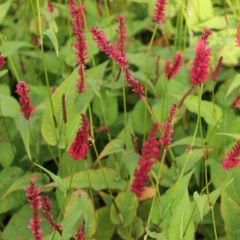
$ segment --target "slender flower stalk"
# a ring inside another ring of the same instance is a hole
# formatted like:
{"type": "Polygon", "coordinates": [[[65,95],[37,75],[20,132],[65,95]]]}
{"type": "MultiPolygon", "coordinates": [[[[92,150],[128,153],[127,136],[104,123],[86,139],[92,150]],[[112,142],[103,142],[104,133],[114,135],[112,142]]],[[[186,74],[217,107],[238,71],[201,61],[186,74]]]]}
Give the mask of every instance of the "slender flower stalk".
{"type": "Polygon", "coordinates": [[[183,63],[183,59],[182,54],[178,52],[178,54],[177,52],[172,63],[168,60],[166,60],[165,65],[165,75],[168,80],[172,79],[179,71],[183,63]]]}
{"type": "Polygon", "coordinates": [[[24,118],[28,120],[34,113],[35,109],[33,105],[32,106],[30,102],[29,91],[29,87],[25,82],[21,81],[17,84],[16,88],[16,92],[20,97],[21,109],[20,109],[23,114],[24,118]]]}
{"type": "Polygon", "coordinates": [[[67,122],[67,114],[66,107],[65,98],[65,94],[63,94],[62,97],[62,114],[63,120],[66,125],[67,122]]]}
{"type": "Polygon", "coordinates": [[[213,69],[213,71],[211,75],[211,79],[214,81],[216,81],[218,77],[220,70],[222,66],[223,57],[221,56],[218,60],[217,66],[216,64],[214,71],[213,69]]]}
{"type": "Polygon", "coordinates": [[[165,18],[165,14],[167,2],[167,0],[156,0],[155,6],[155,10],[154,13],[153,18],[157,23],[158,25],[162,25],[163,22],[165,18]]]}
{"type": "Polygon", "coordinates": [[[207,48],[207,42],[205,39],[201,38],[200,39],[195,49],[195,56],[192,67],[190,73],[190,80],[193,85],[198,85],[202,84],[207,80],[208,76],[208,70],[210,58],[211,49],[207,48]]]}
{"type": "MultiPolygon", "coordinates": [[[[113,44],[109,43],[107,38],[105,34],[98,28],[91,27],[90,30],[92,34],[93,38],[93,39],[96,43],[99,49],[110,57],[115,63],[119,65],[124,75],[127,85],[131,88],[132,92],[137,93],[142,98],[144,98],[144,87],[137,81],[134,78],[128,67],[127,59],[126,58],[126,54],[120,52],[115,48],[113,44]]],[[[123,48],[120,49],[123,50],[123,48]]]]}
{"type": "Polygon", "coordinates": [[[238,140],[230,152],[227,153],[225,158],[222,164],[225,171],[226,170],[236,168],[240,163],[240,140],[238,140]]]}
{"type": "Polygon", "coordinates": [[[30,219],[29,227],[32,231],[32,235],[34,238],[34,240],[43,240],[43,238],[42,231],[40,226],[41,218],[39,215],[39,210],[40,210],[42,205],[40,193],[40,189],[35,187],[35,184],[37,179],[38,178],[34,177],[29,181],[30,185],[29,187],[25,189],[26,194],[28,201],[30,204],[32,209],[32,213],[33,215],[31,221],[30,219]]]}
{"type": "Polygon", "coordinates": [[[82,125],[80,129],[78,131],[69,149],[68,154],[75,160],[85,159],[89,145],[90,131],[90,127],[87,116],[83,114],[82,115],[81,117],[82,121],[82,125]]]}
{"type": "Polygon", "coordinates": [[[43,196],[42,199],[42,208],[43,214],[48,222],[51,226],[53,230],[53,231],[57,231],[61,236],[62,234],[62,227],[61,225],[56,223],[54,220],[52,213],[52,205],[48,197],[49,196],[43,196]]]}
{"type": "Polygon", "coordinates": [[[156,139],[156,135],[158,130],[158,126],[157,124],[153,124],[152,129],[150,135],[148,139],[143,145],[141,155],[139,159],[138,167],[135,171],[134,176],[134,180],[132,186],[132,192],[139,198],[140,198],[144,190],[146,183],[146,182],[149,178],[148,174],[152,168],[153,163],[152,159],[159,159],[160,153],[159,145],[159,141],[156,139]]]}
{"type": "Polygon", "coordinates": [[[236,47],[240,47],[240,24],[239,24],[237,29],[236,38],[235,43],[236,41],[236,47]]]}
{"type": "Polygon", "coordinates": [[[86,92],[85,91],[85,84],[86,86],[85,79],[85,62],[87,58],[87,48],[86,39],[84,35],[84,21],[83,16],[84,6],[79,6],[81,7],[77,8],[74,0],[70,0],[69,7],[70,7],[70,11],[72,18],[72,23],[73,31],[75,35],[76,39],[74,45],[75,51],[76,49],[76,54],[78,67],[78,71],[79,79],[77,82],[77,88],[80,93],[86,92]]]}
{"type": "Polygon", "coordinates": [[[3,68],[6,63],[6,62],[1,52],[0,53],[0,70],[3,68]]]}
{"type": "Polygon", "coordinates": [[[162,131],[162,135],[160,139],[160,143],[163,147],[163,149],[167,149],[170,144],[171,144],[172,138],[173,137],[171,137],[174,132],[172,125],[173,118],[176,110],[176,104],[173,104],[169,110],[169,114],[166,120],[166,122],[163,122],[161,125],[162,131]]]}

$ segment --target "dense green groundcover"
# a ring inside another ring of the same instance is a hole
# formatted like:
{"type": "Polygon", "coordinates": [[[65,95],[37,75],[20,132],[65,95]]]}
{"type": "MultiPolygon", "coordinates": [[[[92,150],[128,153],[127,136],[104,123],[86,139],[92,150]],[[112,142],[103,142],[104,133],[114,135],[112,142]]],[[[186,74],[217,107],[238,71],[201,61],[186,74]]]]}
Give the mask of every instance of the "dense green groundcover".
{"type": "Polygon", "coordinates": [[[235,41],[240,13],[240,2],[236,0],[169,0],[166,10],[166,19],[158,29],[151,43],[151,38],[156,24],[152,18],[156,0],[85,0],[85,34],[88,47],[88,58],[86,62],[85,79],[87,83],[87,91],[81,94],[75,89],[78,78],[75,52],[73,45],[75,39],[71,24],[71,17],[67,0],[53,0],[53,12],[48,11],[48,0],[0,0],[0,50],[7,63],[0,71],[0,239],[7,240],[21,239],[25,240],[32,239],[32,233],[28,226],[33,214],[24,191],[33,176],[37,176],[37,185],[41,190],[41,195],[48,195],[52,203],[54,219],[63,226],[63,236],[53,232],[41,212],[41,227],[45,239],[70,239],[80,227],[87,239],[105,240],[112,239],[159,239],[163,240],[220,239],[235,240],[240,239],[240,169],[224,171],[222,165],[225,155],[240,138],[240,126],[239,109],[232,106],[240,87],[240,76],[238,72],[240,56],[240,50],[235,41]],[[138,166],[139,154],[135,150],[136,146],[140,149],[147,138],[153,121],[164,122],[172,103],[178,103],[191,86],[189,74],[194,56],[194,49],[204,28],[208,28],[214,32],[209,38],[208,47],[212,49],[209,70],[210,74],[217,63],[219,56],[223,56],[223,66],[216,81],[207,80],[202,87],[198,86],[186,99],[183,106],[175,115],[173,140],[166,153],[166,157],[161,177],[157,177],[161,165],[162,149],[160,158],[155,160],[143,195],[138,199],[131,190],[135,170],[138,166]],[[89,30],[90,25],[100,27],[112,43],[116,41],[118,24],[115,19],[120,14],[125,15],[127,28],[126,53],[130,68],[136,80],[143,84],[147,90],[147,101],[142,100],[127,87],[118,66],[103,53],[98,50],[89,30]],[[74,161],[67,152],[81,124],[81,113],[86,113],[91,124],[92,135],[86,160],[74,161]],[[35,114],[27,121],[22,115],[18,97],[15,91],[19,79],[29,84],[31,102],[35,107],[35,114]],[[179,73],[172,79],[167,81],[164,75],[165,60],[172,60],[177,50],[183,54],[184,63],[179,73]],[[65,125],[62,116],[62,97],[64,93],[68,121],[65,125]],[[52,116],[52,108],[58,124],[56,128],[52,116]],[[159,179],[159,191],[153,191],[159,179]],[[146,103],[153,113],[149,114],[146,103]]]}

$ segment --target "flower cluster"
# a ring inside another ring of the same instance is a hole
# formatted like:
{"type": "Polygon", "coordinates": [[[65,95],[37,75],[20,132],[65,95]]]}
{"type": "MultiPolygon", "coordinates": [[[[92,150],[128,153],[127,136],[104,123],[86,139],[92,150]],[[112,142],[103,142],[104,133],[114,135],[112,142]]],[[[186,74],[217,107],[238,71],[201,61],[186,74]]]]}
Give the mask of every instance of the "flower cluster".
{"type": "Polygon", "coordinates": [[[167,2],[167,0],[157,0],[155,6],[155,11],[153,17],[154,20],[160,25],[162,24],[165,18],[165,14],[167,2]]]}
{"type": "Polygon", "coordinates": [[[90,127],[87,116],[83,114],[82,115],[81,119],[82,121],[82,125],[80,129],[78,131],[69,149],[68,154],[75,160],[85,159],[89,145],[89,141],[88,141],[90,137],[89,130],[90,132],[90,127]]]}
{"type": "Polygon", "coordinates": [[[236,46],[239,47],[240,47],[240,24],[239,24],[237,29],[236,40],[236,46]]]}
{"type": "Polygon", "coordinates": [[[238,140],[236,144],[234,146],[231,151],[226,154],[226,156],[225,160],[224,160],[222,165],[225,170],[230,169],[236,168],[240,163],[240,140],[238,140]]]}
{"type": "Polygon", "coordinates": [[[72,18],[72,24],[74,35],[75,33],[76,40],[74,44],[74,47],[76,51],[76,53],[78,68],[79,79],[77,82],[77,88],[80,93],[83,93],[85,90],[85,79],[84,75],[85,69],[85,62],[87,58],[87,48],[86,39],[84,35],[84,21],[83,16],[84,6],[79,6],[81,7],[77,8],[74,0],[70,0],[69,7],[70,5],[70,11],[72,18]]]}
{"type": "Polygon", "coordinates": [[[17,84],[16,89],[16,93],[20,96],[20,100],[19,100],[21,104],[21,112],[23,113],[24,117],[24,118],[28,120],[30,117],[30,116],[34,114],[34,110],[35,108],[31,105],[30,101],[29,92],[29,87],[25,82],[21,81],[17,84]]]}
{"type": "Polygon", "coordinates": [[[213,69],[213,71],[211,75],[211,79],[214,81],[216,81],[218,77],[220,70],[220,69],[222,65],[223,57],[221,56],[218,60],[217,66],[216,64],[214,71],[213,69]]]}
{"type": "Polygon", "coordinates": [[[6,63],[6,62],[3,56],[2,55],[1,51],[0,53],[0,69],[2,69],[6,63]]]}
{"type": "Polygon", "coordinates": [[[79,227],[75,235],[74,240],[84,240],[85,234],[82,228],[83,227],[79,227]]]}
{"type": "Polygon", "coordinates": [[[173,118],[176,110],[176,104],[173,104],[169,110],[169,114],[166,120],[166,122],[161,123],[162,133],[162,135],[160,139],[160,143],[163,147],[163,149],[167,149],[167,147],[171,144],[172,138],[173,137],[171,137],[174,132],[172,125],[173,118]]]}
{"type": "Polygon", "coordinates": [[[207,41],[209,37],[210,36],[214,33],[213,32],[207,28],[206,27],[203,31],[202,35],[200,39],[201,39],[205,41],[207,41]]]}
{"type": "Polygon", "coordinates": [[[30,186],[27,188],[25,190],[28,201],[30,203],[32,210],[33,216],[31,220],[30,219],[29,227],[32,231],[32,234],[35,240],[43,240],[43,238],[42,231],[40,226],[41,218],[39,215],[39,211],[42,205],[40,193],[40,189],[35,187],[35,183],[37,179],[38,178],[34,177],[30,180],[30,186]]]}
{"type": "Polygon", "coordinates": [[[168,80],[172,79],[179,71],[183,63],[183,58],[181,53],[176,53],[175,57],[174,58],[173,63],[172,63],[168,60],[166,60],[165,65],[165,75],[168,80]]]}
{"type": "Polygon", "coordinates": [[[158,130],[158,126],[157,124],[153,124],[152,129],[150,135],[148,139],[143,145],[140,158],[139,159],[138,167],[135,171],[134,176],[134,180],[132,186],[132,192],[139,198],[142,194],[144,190],[146,183],[149,177],[148,174],[150,171],[152,167],[153,163],[152,159],[158,159],[160,154],[159,143],[159,142],[156,137],[157,132],[158,130]]]}
{"type": "Polygon", "coordinates": [[[42,199],[42,208],[43,214],[47,220],[48,222],[52,227],[53,231],[57,231],[61,236],[62,234],[62,227],[61,225],[56,223],[54,220],[52,213],[52,205],[48,197],[49,196],[43,196],[42,199]]]}
{"type": "Polygon", "coordinates": [[[119,33],[119,37],[116,44],[116,48],[112,43],[109,43],[107,38],[105,34],[98,28],[95,28],[93,26],[90,30],[92,34],[93,38],[93,39],[96,43],[99,49],[110,57],[115,63],[119,65],[124,75],[127,85],[131,88],[132,92],[139,94],[140,97],[144,97],[144,87],[137,81],[134,78],[128,67],[128,63],[126,57],[124,42],[126,38],[125,22],[123,17],[119,16],[117,19],[119,23],[119,29],[116,31],[119,33]]]}

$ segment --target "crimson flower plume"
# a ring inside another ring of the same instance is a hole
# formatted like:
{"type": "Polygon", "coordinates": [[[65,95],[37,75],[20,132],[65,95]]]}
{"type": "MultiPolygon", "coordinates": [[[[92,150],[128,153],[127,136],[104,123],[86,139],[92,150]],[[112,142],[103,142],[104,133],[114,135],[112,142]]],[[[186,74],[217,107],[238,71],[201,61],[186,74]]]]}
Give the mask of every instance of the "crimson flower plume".
{"type": "Polygon", "coordinates": [[[237,30],[236,37],[236,41],[235,39],[236,42],[236,46],[239,47],[240,47],[240,25],[239,23],[237,30]]]}
{"type": "Polygon", "coordinates": [[[30,117],[30,116],[34,114],[34,111],[35,109],[33,105],[32,106],[30,102],[29,91],[29,87],[25,82],[21,81],[17,84],[16,88],[16,92],[20,97],[21,109],[20,109],[23,114],[24,118],[28,120],[30,117]]]}
{"type": "Polygon", "coordinates": [[[227,153],[225,158],[222,164],[225,171],[226,170],[236,168],[240,163],[240,140],[238,140],[230,152],[227,153]]]}
{"type": "Polygon", "coordinates": [[[166,120],[166,122],[161,123],[162,133],[162,135],[160,139],[160,143],[163,147],[165,150],[171,144],[172,138],[173,137],[171,137],[174,132],[172,125],[173,118],[176,110],[176,104],[173,104],[169,110],[169,114],[166,120]]]}
{"type": "Polygon", "coordinates": [[[172,63],[168,60],[166,60],[165,65],[165,75],[168,80],[172,79],[179,71],[183,63],[183,58],[181,53],[176,53],[176,54],[172,63]]]}
{"type": "Polygon", "coordinates": [[[218,60],[217,66],[216,64],[214,71],[213,69],[213,71],[211,75],[211,79],[214,81],[216,81],[218,77],[220,70],[222,66],[223,57],[221,56],[218,60]]]}
{"type": "Polygon", "coordinates": [[[6,62],[3,56],[2,55],[1,51],[0,53],[0,69],[2,69],[6,63],[6,62]]]}
{"type": "Polygon", "coordinates": [[[154,20],[160,25],[162,24],[165,18],[165,14],[167,2],[167,0],[157,0],[155,4],[155,9],[153,17],[154,20]]]}
{"type": "Polygon", "coordinates": [[[127,39],[126,28],[125,19],[123,15],[119,15],[116,20],[117,20],[118,24],[119,22],[119,28],[115,31],[117,32],[119,36],[116,41],[115,45],[117,50],[121,54],[123,58],[126,58],[125,45],[125,39],[127,39]]]}
{"type": "Polygon", "coordinates": [[[32,235],[34,238],[34,240],[43,240],[43,238],[42,231],[40,226],[41,218],[39,215],[39,210],[40,210],[42,205],[40,193],[40,189],[35,187],[35,183],[37,179],[38,178],[34,177],[29,181],[30,185],[29,187],[25,189],[26,195],[29,203],[30,203],[32,211],[32,219],[30,220],[29,227],[32,231],[32,235]]]}
{"type": "Polygon", "coordinates": [[[89,130],[90,132],[90,127],[87,116],[83,114],[82,114],[81,118],[82,122],[82,125],[78,131],[69,149],[68,154],[75,160],[85,159],[89,145],[89,141],[90,135],[89,130]]]}
{"type": "Polygon", "coordinates": [[[140,158],[139,157],[138,168],[135,170],[134,175],[134,180],[132,186],[132,192],[139,198],[140,198],[144,190],[146,183],[146,182],[149,178],[149,176],[148,175],[152,168],[153,163],[152,159],[158,159],[160,154],[159,143],[160,142],[156,139],[156,135],[158,130],[158,126],[157,124],[153,124],[152,129],[150,135],[148,139],[143,145],[140,158]]]}

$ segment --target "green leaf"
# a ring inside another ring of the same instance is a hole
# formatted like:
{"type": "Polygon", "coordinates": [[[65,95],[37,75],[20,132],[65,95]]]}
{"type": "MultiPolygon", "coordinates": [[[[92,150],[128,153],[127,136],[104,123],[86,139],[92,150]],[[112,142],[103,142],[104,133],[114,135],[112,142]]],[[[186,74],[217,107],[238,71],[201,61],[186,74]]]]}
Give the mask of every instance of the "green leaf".
{"type": "Polygon", "coordinates": [[[0,51],[2,52],[5,57],[8,57],[14,54],[21,48],[30,48],[34,47],[30,44],[26,42],[20,41],[4,41],[0,47],[0,51]]]}
{"type": "Polygon", "coordinates": [[[13,97],[0,94],[0,116],[2,115],[4,117],[9,117],[14,118],[19,112],[19,103],[13,97]]]}
{"type": "Polygon", "coordinates": [[[93,204],[92,203],[87,193],[80,191],[75,191],[71,196],[66,207],[64,214],[64,221],[62,222],[63,230],[63,239],[70,239],[74,234],[79,226],[84,226],[84,231],[86,235],[87,238],[92,237],[96,230],[96,222],[93,204]]]}
{"type": "Polygon", "coordinates": [[[0,5],[0,24],[1,24],[7,13],[10,7],[12,1],[10,0],[9,0],[4,3],[0,5]]]}
{"type": "Polygon", "coordinates": [[[96,232],[94,236],[95,239],[99,239],[110,240],[112,239],[112,236],[115,230],[115,225],[111,222],[110,215],[110,211],[108,207],[105,207],[98,209],[96,212],[97,217],[98,221],[98,226],[96,232]]]}
{"type": "Polygon", "coordinates": [[[142,236],[144,232],[144,228],[142,219],[138,217],[136,217],[132,223],[131,226],[126,226],[128,227],[121,226],[123,225],[118,226],[117,231],[119,235],[120,235],[122,239],[128,240],[131,235],[132,239],[138,239],[142,236]]]}
{"type": "Polygon", "coordinates": [[[236,74],[233,80],[228,88],[226,95],[227,98],[236,88],[240,86],[240,74],[236,74]]]}
{"type": "Polygon", "coordinates": [[[222,135],[230,137],[235,139],[238,140],[240,139],[240,134],[234,133],[217,133],[218,135],[222,135]]]}
{"type": "Polygon", "coordinates": [[[131,192],[120,192],[116,198],[115,197],[115,202],[119,212],[116,211],[116,208],[114,204],[111,205],[110,215],[111,219],[112,222],[116,225],[120,225],[127,226],[131,224],[136,216],[137,206],[138,208],[138,202],[136,196],[131,192]]]}
{"type": "Polygon", "coordinates": [[[123,152],[124,150],[124,143],[123,141],[118,139],[113,139],[115,140],[110,141],[104,148],[97,159],[97,161],[99,161],[105,157],[115,153],[123,152]]]}
{"type": "MultiPolygon", "coordinates": [[[[208,125],[214,126],[218,123],[222,117],[223,113],[221,108],[215,104],[212,104],[214,103],[203,100],[201,100],[201,118],[202,116],[208,125]]],[[[189,96],[185,101],[185,105],[187,109],[191,112],[198,114],[198,97],[196,96],[189,96]]]]}
{"type": "Polygon", "coordinates": [[[206,194],[200,195],[199,196],[198,192],[194,192],[193,197],[196,202],[200,215],[201,222],[202,221],[204,216],[208,213],[210,209],[208,201],[208,198],[206,194]]]}
{"type": "Polygon", "coordinates": [[[1,77],[8,73],[8,70],[6,69],[2,70],[0,72],[0,77],[1,77]]]}
{"type": "Polygon", "coordinates": [[[66,184],[62,178],[56,175],[42,166],[36,163],[33,164],[35,165],[47,173],[57,185],[61,191],[66,192],[68,188],[68,184],[67,186],[66,184]]]}
{"type": "Polygon", "coordinates": [[[30,149],[30,129],[29,131],[30,125],[30,120],[26,120],[22,115],[23,114],[18,114],[15,118],[15,122],[18,130],[22,138],[27,154],[30,160],[32,160],[30,149]]]}
{"type": "MultiPolygon", "coordinates": [[[[120,176],[118,172],[114,169],[107,168],[103,167],[104,168],[96,169],[97,170],[91,169],[87,171],[81,171],[73,175],[73,178],[71,187],[79,189],[80,188],[88,188],[92,187],[93,189],[97,191],[109,188],[110,189],[117,189],[122,190],[126,187],[126,183],[120,176]],[[88,174],[89,174],[90,179],[91,183],[89,183],[88,174]]],[[[71,175],[63,180],[64,181],[64,185],[69,186],[69,182],[71,178],[71,175]]]]}
{"type": "Polygon", "coordinates": [[[0,159],[0,163],[3,167],[4,168],[10,166],[14,159],[16,151],[14,145],[8,142],[1,142],[0,140],[0,150],[1,154],[0,159]]]}
{"type": "Polygon", "coordinates": [[[53,45],[57,56],[59,56],[59,52],[58,41],[56,35],[52,29],[48,29],[42,34],[45,35],[49,38],[53,45]]]}

